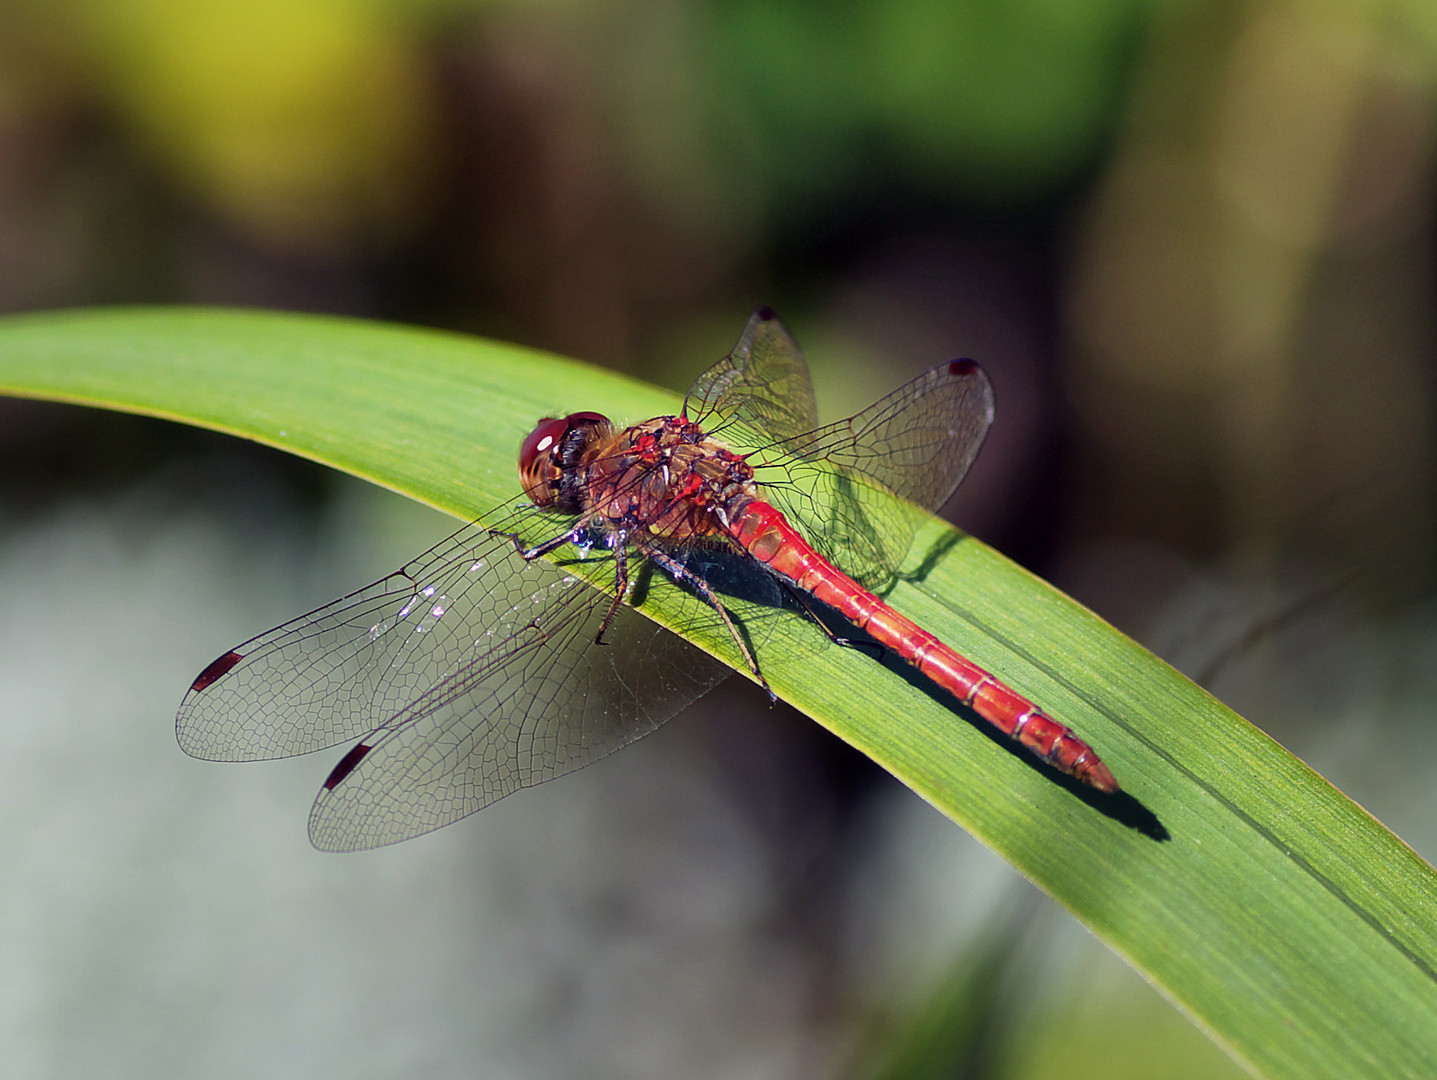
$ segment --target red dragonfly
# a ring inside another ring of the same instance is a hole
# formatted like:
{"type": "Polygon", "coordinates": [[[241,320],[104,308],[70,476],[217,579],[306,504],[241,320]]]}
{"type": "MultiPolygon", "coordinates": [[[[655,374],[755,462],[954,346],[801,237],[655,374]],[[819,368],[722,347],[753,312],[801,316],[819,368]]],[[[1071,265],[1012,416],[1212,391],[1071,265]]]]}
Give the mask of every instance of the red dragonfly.
{"type": "Polygon", "coordinates": [[[510,793],[582,767],[655,729],[720,680],[730,668],[634,610],[631,593],[645,559],[687,596],[689,627],[705,615],[733,643],[734,655],[767,688],[758,657],[711,580],[715,556],[736,560],[797,597],[828,607],[1050,765],[1103,793],[1120,790],[1109,769],[1069,728],[888,606],[874,593],[892,580],[921,516],[945,503],[971,465],[993,419],[993,394],[985,373],[971,360],[945,362],[847,420],[818,428],[810,376],[798,346],[771,311],[759,309],[731,353],[692,384],[681,412],[620,429],[593,411],[542,420],[522,444],[519,462],[525,497],[489,526],[471,524],[386,578],[244,643],[213,661],[195,680],[178,710],[177,740],[191,756],[230,761],[286,757],[360,739],[329,773],[309,816],[309,837],[322,850],[359,850],[412,838],[472,813],[510,793]]]}

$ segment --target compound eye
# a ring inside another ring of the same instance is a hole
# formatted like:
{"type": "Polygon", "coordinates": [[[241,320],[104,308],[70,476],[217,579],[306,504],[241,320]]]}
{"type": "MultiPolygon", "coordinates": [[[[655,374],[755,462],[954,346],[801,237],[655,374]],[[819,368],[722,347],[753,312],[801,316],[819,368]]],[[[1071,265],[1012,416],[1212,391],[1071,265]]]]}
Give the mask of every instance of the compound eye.
{"type": "Polygon", "coordinates": [[[568,430],[568,418],[544,418],[521,444],[519,459],[520,478],[524,491],[535,504],[541,507],[552,506],[557,495],[556,484],[560,474],[556,452],[568,430]]]}
{"type": "Polygon", "coordinates": [[[560,483],[564,470],[573,465],[572,457],[591,444],[594,438],[608,429],[609,421],[600,414],[592,412],[576,412],[561,419],[544,418],[522,443],[519,459],[521,481],[528,497],[538,506],[546,508],[556,507],[560,496],[560,483]],[[583,428],[582,437],[575,437],[583,428]]]}
{"type": "Polygon", "coordinates": [[[535,428],[522,442],[519,458],[519,468],[526,487],[530,487],[530,477],[537,467],[547,463],[554,449],[562,440],[569,426],[568,418],[551,418],[543,418],[535,428]]]}

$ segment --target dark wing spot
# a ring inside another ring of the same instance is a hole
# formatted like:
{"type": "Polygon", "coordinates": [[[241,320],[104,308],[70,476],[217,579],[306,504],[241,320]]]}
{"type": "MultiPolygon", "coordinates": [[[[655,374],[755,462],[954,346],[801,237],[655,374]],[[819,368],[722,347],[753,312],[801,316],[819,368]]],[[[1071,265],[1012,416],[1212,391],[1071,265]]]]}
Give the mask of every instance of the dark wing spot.
{"type": "Polygon", "coordinates": [[[203,691],[222,677],[235,667],[243,657],[237,651],[230,651],[210,663],[196,678],[192,684],[191,691],[196,692],[203,691]]]}
{"type": "Polygon", "coordinates": [[[324,782],[323,787],[327,790],[332,790],[348,776],[373,747],[360,743],[351,749],[337,764],[324,782]]]}
{"type": "Polygon", "coordinates": [[[979,370],[979,366],[976,361],[966,358],[952,360],[949,365],[950,374],[957,376],[966,376],[974,374],[979,370]]]}
{"type": "Polygon", "coordinates": [[[775,312],[770,308],[766,306],[760,306],[754,313],[754,317],[763,323],[777,318],[775,312]]]}

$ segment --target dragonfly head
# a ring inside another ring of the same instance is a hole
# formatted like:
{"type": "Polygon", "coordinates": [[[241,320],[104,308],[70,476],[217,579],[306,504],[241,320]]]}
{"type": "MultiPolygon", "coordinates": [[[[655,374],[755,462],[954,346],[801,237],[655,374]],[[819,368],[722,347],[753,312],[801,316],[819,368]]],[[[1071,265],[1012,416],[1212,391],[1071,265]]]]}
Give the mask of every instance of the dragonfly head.
{"type": "Polygon", "coordinates": [[[606,417],[594,412],[576,412],[562,418],[543,418],[522,443],[519,458],[520,477],[526,495],[539,507],[575,513],[582,509],[581,477],[576,473],[586,449],[612,432],[612,425],[606,417]]]}

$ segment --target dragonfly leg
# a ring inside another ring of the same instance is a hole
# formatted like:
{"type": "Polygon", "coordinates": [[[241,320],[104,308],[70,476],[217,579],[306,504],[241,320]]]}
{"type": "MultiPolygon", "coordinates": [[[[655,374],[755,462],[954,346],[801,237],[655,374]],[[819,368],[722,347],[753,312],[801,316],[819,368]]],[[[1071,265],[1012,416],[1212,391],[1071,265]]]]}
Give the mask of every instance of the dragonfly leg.
{"type": "MultiPolygon", "coordinates": [[[[615,595],[595,637],[595,644],[604,644],[604,637],[628,591],[628,570],[624,537],[618,536],[612,546],[615,553],[616,570],[615,595]]],[[[526,560],[532,560],[548,554],[569,543],[579,544],[583,527],[579,527],[532,546],[526,546],[517,535],[510,538],[517,552],[526,560]]]]}
{"type": "Polygon", "coordinates": [[[595,644],[603,644],[605,635],[625,598],[628,591],[629,576],[625,544],[621,542],[614,546],[615,562],[615,595],[595,637],[595,644]]]}
{"type": "Polygon", "coordinates": [[[784,587],[796,602],[801,606],[811,619],[824,633],[834,645],[862,650],[873,649],[873,658],[880,662],[887,651],[883,645],[875,641],[860,641],[838,635],[830,627],[814,608],[811,595],[784,582],[784,587]]]}
{"type": "Polygon", "coordinates": [[[647,552],[649,559],[679,581],[693,588],[716,611],[756,679],[772,701],[776,701],[776,695],[763,675],[751,651],[734,625],[727,611],[717,594],[707,582],[687,569],[683,564],[660,550],[647,552]]]}
{"type": "Polygon", "coordinates": [[[518,535],[509,536],[516,550],[527,562],[548,554],[569,543],[577,543],[579,529],[573,529],[531,547],[526,547],[518,535]]]}

